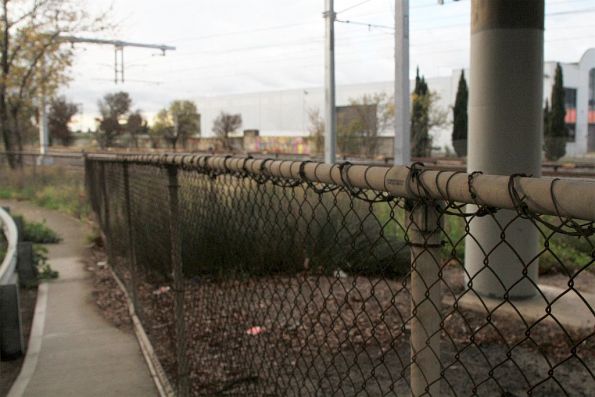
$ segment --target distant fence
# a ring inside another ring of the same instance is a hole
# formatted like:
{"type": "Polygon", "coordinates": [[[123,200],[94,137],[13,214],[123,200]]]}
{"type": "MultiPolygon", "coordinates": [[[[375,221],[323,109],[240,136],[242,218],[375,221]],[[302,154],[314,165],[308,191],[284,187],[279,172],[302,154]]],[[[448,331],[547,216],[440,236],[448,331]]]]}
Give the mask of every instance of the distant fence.
{"type": "Polygon", "coordinates": [[[177,383],[179,395],[375,395],[495,395],[592,395],[595,388],[595,293],[594,258],[595,183],[587,181],[472,174],[426,169],[418,163],[409,168],[285,161],[281,160],[183,155],[135,156],[87,155],[85,168],[88,192],[106,238],[110,264],[125,283],[140,318],[168,375],[177,383]],[[481,235],[495,229],[490,240],[481,235]]]}

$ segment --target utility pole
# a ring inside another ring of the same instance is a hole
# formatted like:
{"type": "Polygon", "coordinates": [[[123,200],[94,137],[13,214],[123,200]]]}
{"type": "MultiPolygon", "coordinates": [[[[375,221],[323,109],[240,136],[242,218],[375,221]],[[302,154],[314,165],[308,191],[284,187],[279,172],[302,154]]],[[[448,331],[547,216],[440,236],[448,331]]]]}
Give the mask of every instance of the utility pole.
{"type": "Polygon", "coordinates": [[[177,49],[174,47],[161,44],[149,44],[123,41],[119,40],[111,40],[90,38],[70,36],[59,36],[57,40],[72,44],[81,43],[103,45],[110,45],[114,46],[114,71],[115,83],[124,82],[124,47],[132,47],[154,49],[160,50],[164,56],[167,50],[171,51],[177,49]]]}
{"type": "Polygon", "coordinates": [[[178,116],[177,112],[174,112],[173,116],[174,126],[174,141],[173,148],[175,152],[177,144],[177,143],[179,135],[179,127],[178,116]]]}
{"type": "Polygon", "coordinates": [[[325,163],[334,164],[336,161],[336,121],[335,88],[335,70],[334,47],[334,24],[336,16],[334,9],[334,0],[325,0],[325,11],[323,15],[326,20],[325,41],[325,138],[324,159],[325,163]]]}
{"type": "Polygon", "coordinates": [[[46,85],[46,79],[47,77],[45,71],[46,64],[45,63],[45,54],[42,54],[40,61],[40,77],[41,89],[39,101],[39,127],[40,155],[36,160],[39,165],[44,164],[47,160],[45,156],[47,152],[49,144],[49,136],[48,119],[47,108],[46,85]]]}
{"type": "Polygon", "coordinates": [[[408,165],[410,162],[410,98],[409,75],[409,0],[395,0],[395,83],[395,97],[394,95],[395,111],[394,162],[395,165],[408,165]]]}

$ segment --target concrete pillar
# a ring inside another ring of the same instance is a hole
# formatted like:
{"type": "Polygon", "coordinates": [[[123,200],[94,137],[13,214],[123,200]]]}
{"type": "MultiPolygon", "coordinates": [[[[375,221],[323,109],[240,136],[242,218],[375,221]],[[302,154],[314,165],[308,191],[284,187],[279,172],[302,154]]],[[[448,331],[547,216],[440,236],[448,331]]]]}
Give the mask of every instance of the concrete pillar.
{"type": "MultiPolygon", "coordinates": [[[[481,171],[487,174],[508,175],[515,173],[523,173],[540,176],[542,144],[543,58],[544,0],[472,0],[471,13],[471,48],[469,114],[468,171],[481,171]]],[[[516,298],[529,297],[536,293],[535,287],[523,275],[525,270],[528,278],[537,282],[538,274],[538,264],[536,260],[525,269],[522,263],[529,264],[538,251],[538,237],[536,229],[527,221],[516,220],[509,224],[516,212],[499,210],[495,218],[505,228],[504,239],[509,245],[502,243],[502,231],[492,217],[475,218],[470,225],[470,237],[466,238],[465,266],[473,282],[472,289],[484,296],[501,297],[508,291],[508,296],[516,298]]]]}

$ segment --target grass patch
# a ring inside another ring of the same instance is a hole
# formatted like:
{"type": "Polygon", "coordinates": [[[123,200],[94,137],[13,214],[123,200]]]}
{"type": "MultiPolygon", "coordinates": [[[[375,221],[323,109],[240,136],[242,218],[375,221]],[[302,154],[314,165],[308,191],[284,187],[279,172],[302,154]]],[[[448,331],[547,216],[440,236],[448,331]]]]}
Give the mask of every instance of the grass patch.
{"type": "Polygon", "coordinates": [[[41,207],[60,211],[71,215],[79,219],[88,219],[91,214],[91,209],[86,196],[83,169],[79,170],[60,166],[43,166],[35,170],[27,168],[20,170],[10,170],[6,168],[0,172],[0,199],[28,200],[41,207]]]}
{"type": "MultiPolygon", "coordinates": [[[[539,258],[539,274],[552,274],[557,273],[572,274],[584,268],[590,271],[595,271],[593,265],[593,255],[595,244],[595,237],[586,235],[580,237],[568,235],[560,232],[553,233],[540,224],[541,230],[538,249],[540,253],[539,258]]],[[[460,263],[464,263],[465,253],[465,233],[466,221],[462,217],[452,216],[445,216],[443,227],[444,231],[448,237],[444,236],[445,243],[442,249],[443,257],[455,259],[460,263]]],[[[558,224],[559,220],[555,217],[546,215],[543,219],[552,224],[558,224]]]]}

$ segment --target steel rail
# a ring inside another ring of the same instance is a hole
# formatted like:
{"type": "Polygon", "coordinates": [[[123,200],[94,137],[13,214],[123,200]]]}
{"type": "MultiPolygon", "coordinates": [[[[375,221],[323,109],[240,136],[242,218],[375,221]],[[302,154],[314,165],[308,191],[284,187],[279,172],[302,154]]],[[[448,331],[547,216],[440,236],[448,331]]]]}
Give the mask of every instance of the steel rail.
{"type": "Polygon", "coordinates": [[[595,181],[580,179],[548,178],[537,178],[521,176],[508,176],[469,174],[463,172],[426,169],[422,167],[353,165],[349,163],[331,165],[317,162],[265,159],[255,159],[247,157],[213,156],[182,154],[157,154],[135,155],[111,154],[89,154],[85,157],[90,160],[107,161],[122,161],[163,166],[178,166],[188,169],[195,169],[225,172],[245,172],[256,175],[264,174],[274,177],[305,180],[314,183],[322,183],[383,191],[398,197],[418,199],[445,200],[511,210],[519,210],[519,205],[534,213],[595,221],[595,181]]]}

